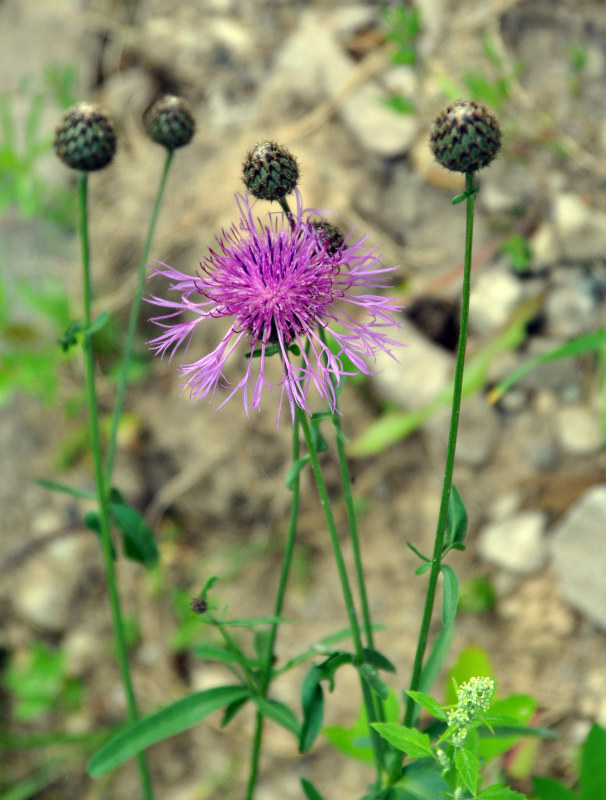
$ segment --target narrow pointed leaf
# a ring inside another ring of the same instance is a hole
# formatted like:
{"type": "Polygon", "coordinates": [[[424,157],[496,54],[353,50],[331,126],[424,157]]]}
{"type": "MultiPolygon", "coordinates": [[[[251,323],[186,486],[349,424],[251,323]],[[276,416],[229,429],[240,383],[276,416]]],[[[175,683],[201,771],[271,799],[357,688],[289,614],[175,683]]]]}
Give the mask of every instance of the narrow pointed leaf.
{"type": "Polygon", "coordinates": [[[364,663],[359,666],[358,669],[363,678],[373,692],[379,697],[384,700],[388,697],[388,687],[381,679],[375,669],[369,664],[364,663]]]}
{"type": "Polygon", "coordinates": [[[445,661],[448,654],[454,633],[454,625],[443,627],[437,637],[422,670],[419,690],[429,693],[445,661]]]}
{"type": "Polygon", "coordinates": [[[321,729],[323,721],[324,701],[323,690],[320,682],[323,676],[322,671],[314,665],[305,677],[302,687],[302,702],[303,719],[299,741],[299,753],[305,753],[311,748],[321,729]]]}
{"type": "Polygon", "coordinates": [[[396,672],[396,668],[388,658],[380,652],[376,650],[368,648],[363,648],[364,662],[369,664],[375,668],[390,672],[396,672]]]}
{"type": "Polygon", "coordinates": [[[194,726],[211,713],[236,701],[250,696],[249,688],[234,685],[213,688],[192,694],[142,719],[123,730],[113,738],[93,756],[88,766],[88,774],[92,777],[103,775],[153,744],[173,736],[194,726]]]}
{"type": "Polygon", "coordinates": [[[295,735],[298,738],[300,734],[300,725],[294,713],[288,706],[281,702],[273,699],[267,699],[254,695],[253,699],[259,709],[264,715],[295,735]]]}
{"type": "Polygon", "coordinates": [[[468,518],[466,509],[457,488],[453,485],[451,491],[447,515],[446,532],[446,542],[447,546],[451,547],[455,544],[463,544],[467,530],[468,518]]]}
{"type": "Polygon", "coordinates": [[[302,788],[307,800],[324,800],[323,796],[319,793],[312,783],[306,779],[302,778],[301,783],[302,788]]]}
{"type": "Polygon", "coordinates": [[[442,622],[444,627],[449,627],[454,621],[457,610],[459,595],[459,582],[458,577],[450,565],[442,564],[441,569],[443,580],[442,622]]]}
{"type": "Polygon", "coordinates": [[[96,493],[89,491],[79,490],[51,480],[43,479],[34,479],[32,482],[48,490],[62,492],[81,499],[92,500],[96,500],[96,493]]]}
{"type": "Polygon", "coordinates": [[[310,456],[306,456],[299,459],[292,464],[286,475],[285,482],[287,489],[291,491],[295,488],[296,482],[302,470],[310,460],[310,456]]]}
{"type": "Polygon", "coordinates": [[[224,709],[224,713],[221,722],[221,728],[226,727],[229,723],[246,704],[250,698],[248,696],[237,700],[231,703],[224,709]]]}
{"type": "Polygon", "coordinates": [[[121,532],[125,556],[149,567],[156,565],[159,560],[159,553],[153,532],[139,513],[130,506],[123,503],[110,503],[110,513],[114,523],[121,532]]]}

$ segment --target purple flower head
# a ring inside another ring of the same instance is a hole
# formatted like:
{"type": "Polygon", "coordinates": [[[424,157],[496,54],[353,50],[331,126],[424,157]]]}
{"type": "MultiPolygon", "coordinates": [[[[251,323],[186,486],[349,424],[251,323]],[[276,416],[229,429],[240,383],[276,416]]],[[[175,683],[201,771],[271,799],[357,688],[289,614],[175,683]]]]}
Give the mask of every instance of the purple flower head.
{"type": "Polygon", "coordinates": [[[281,405],[286,394],[293,418],[296,405],[308,412],[307,395],[312,385],[333,411],[336,406],[336,388],[346,374],[372,373],[364,359],[397,344],[381,330],[395,324],[391,312],[397,309],[392,300],[379,295],[355,292],[384,288],[378,281],[389,269],[381,267],[375,248],[365,248],[367,236],[350,245],[347,239],[335,250],[323,226],[316,226],[321,212],[304,208],[297,189],[295,214],[270,213],[265,224],[254,218],[248,197],[236,196],[241,215],[240,221],[217,238],[218,248],[210,249],[196,276],[186,275],[165,264],[154,267],[154,273],[169,278],[171,288],[181,297],[170,301],[153,295],[149,301],[167,312],[151,320],[166,330],[149,344],[157,355],[172,354],[184,343],[188,347],[196,326],[208,318],[225,317],[230,325],[215,350],[199,359],[179,365],[193,400],[214,395],[218,387],[229,385],[223,373],[225,365],[243,339],[247,349],[243,375],[220,405],[242,389],[245,410],[259,408],[264,387],[281,390],[281,405]],[[277,352],[281,355],[282,377],[275,387],[266,376],[266,359],[277,352]],[[183,312],[190,312],[188,321],[181,321],[183,312]]]}

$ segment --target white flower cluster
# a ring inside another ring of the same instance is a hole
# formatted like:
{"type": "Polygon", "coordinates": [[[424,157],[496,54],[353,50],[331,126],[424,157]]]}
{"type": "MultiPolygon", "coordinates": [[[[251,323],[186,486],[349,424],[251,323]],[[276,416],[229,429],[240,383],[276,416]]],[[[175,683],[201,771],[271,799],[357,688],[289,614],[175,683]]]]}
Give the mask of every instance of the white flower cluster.
{"type": "Polygon", "coordinates": [[[470,725],[477,720],[480,715],[488,710],[495,688],[495,682],[489,677],[474,677],[459,687],[457,705],[448,714],[447,720],[449,726],[456,726],[457,730],[453,733],[451,741],[456,746],[462,746],[466,738],[470,725]]]}

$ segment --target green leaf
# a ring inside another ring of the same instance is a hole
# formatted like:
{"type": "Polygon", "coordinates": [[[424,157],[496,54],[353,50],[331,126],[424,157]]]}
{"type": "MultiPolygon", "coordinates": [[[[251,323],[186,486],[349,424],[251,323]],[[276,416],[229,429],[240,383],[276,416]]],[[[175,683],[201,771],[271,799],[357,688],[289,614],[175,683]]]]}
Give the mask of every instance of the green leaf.
{"type": "Polygon", "coordinates": [[[448,654],[454,633],[454,626],[452,625],[441,629],[433,645],[429,655],[423,667],[419,687],[421,691],[428,693],[431,689],[445,661],[448,654]]]}
{"type": "Polygon", "coordinates": [[[468,517],[466,509],[457,488],[453,485],[451,490],[447,515],[446,530],[446,541],[447,549],[451,547],[454,543],[462,544],[465,538],[468,521],[468,517]]]}
{"type": "Polygon", "coordinates": [[[301,781],[301,785],[307,799],[308,800],[324,800],[323,796],[319,793],[312,783],[306,779],[302,778],[301,781]]]}
{"type": "Polygon", "coordinates": [[[407,764],[404,769],[404,773],[395,785],[403,791],[402,800],[437,800],[447,796],[449,788],[441,774],[438,766],[434,759],[425,758],[407,764]]]}
{"type": "Polygon", "coordinates": [[[488,787],[482,791],[476,796],[476,800],[526,800],[526,796],[508,787],[504,787],[497,784],[488,787]]]}
{"type": "Polygon", "coordinates": [[[409,542],[406,542],[406,544],[410,550],[414,553],[423,561],[429,563],[431,562],[431,559],[425,556],[418,550],[409,542]]]}
{"type": "Polygon", "coordinates": [[[411,100],[401,93],[394,93],[386,98],[381,98],[382,104],[399,114],[413,114],[415,111],[415,105],[411,100]]]}
{"type": "MultiPolygon", "coordinates": [[[[93,531],[98,538],[101,546],[103,546],[101,542],[101,523],[99,513],[95,510],[91,510],[86,513],[83,519],[84,524],[89,530],[93,531]]],[[[116,550],[112,539],[110,542],[112,558],[115,562],[117,556],[116,550]]]]}
{"type": "Polygon", "coordinates": [[[409,690],[405,693],[412,698],[416,703],[424,708],[437,719],[446,721],[447,715],[438,701],[423,692],[409,690]]]}
{"type": "Polygon", "coordinates": [[[75,489],[60,483],[51,480],[43,479],[34,479],[33,482],[38,485],[49,490],[65,493],[77,498],[96,501],[96,495],[94,492],[75,489]]]}
{"type": "Polygon", "coordinates": [[[263,715],[272,720],[294,734],[298,738],[302,729],[294,713],[288,706],[281,702],[273,699],[266,699],[259,696],[253,696],[254,701],[263,715]]]}
{"type": "Polygon", "coordinates": [[[603,800],[606,796],[606,730],[594,723],[583,746],[581,757],[580,774],[580,780],[582,800],[603,800]]]}
{"type": "Polygon", "coordinates": [[[457,748],[455,752],[455,764],[457,772],[464,786],[475,796],[478,782],[479,772],[479,761],[476,755],[465,747],[461,748],[457,748]]]}
{"type": "Polygon", "coordinates": [[[285,483],[288,490],[293,491],[296,485],[296,483],[302,470],[309,461],[311,457],[306,456],[299,459],[293,463],[286,474],[285,483]]]}
{"type": "Polygon", "coordinates": [[[301,700],[303,715],[303,720],[300,733],[299,744],[299,753],[307,753],[315,741],[322,727],[323,720],[324,702],[323,690],[320,684],[324,673],[315,665],[307,674],[302,685],[302,695],[301,700]]]}
{"type": "Polygon", "coordinates": [[[152,531],[138,512],[130,506],[123,503],[110,503],[110,513],[114,523],[121,533],[125,557],[150,567],[156,565],[159,560],[159,552],[157,548],[154,535],[152,531]]]}
{"type": "Polygon", "coordinates": [[[377,696],[384,700],[388,697],[388,686],[382,681],[377,672],[370,664],[364,663],[358,666],[359,672],[370,688],[377,696]]]}
{"type": "MultiPolygon", "coordinates": [[[[332,646],[346,639],[351,638],[352,634],[350,627],[334,633],[322,638],[298,655],[288,661],[285,665],[275,672],[276,675],[281,674],[304,662],[310,658],[319,654],[330,654],[334,653],[332,646]]],[[[384,625],[373,625],[371,629],[375,632],[384,630],[384,625]]]]}
{"type": "Polygon", "coordinates": [[[363,648],[364,662],[369,664],[375,668],[394,673],[396,672],[396,668],[390,660],[383,654],[376,650],[368,648],[363,648]]]}
{"type": "Polygon", "coordinates": [[[458,604],[459,590],[459,580],[454,570],[448,564],[441,564],[441,570],[443,578],[442,622],[444,627],[451,626],[455,618],[458,604]]]}
{"type": "Polygon", "coordinates": [[[451,200],[451,204],[454,205],[459,204],[467,199],[467,195],[464,193],[457,195],[451,200]]]}
{"type": "Polygon", "coordinates": [[[223,716],[221,722],[221,728],[226,727],[229,723],[246,704],[250,700],[249,696],[244,698],[241,698],[231,703],[225,707],[223,716]]]}
{"type": "Polygon", "coordinates": [[[211,713],[236,701],[250,696],[249,688],[241,686],[222,686],[192,694],[144,718],[122,730],[94,755],[88,766],[88,774],[92,777],[98,777],[108,772],[153,744],[173,736],[194,726],[211,713]]]}
{"type": "Polygon", "coordinates": [[[274,624],[278,623],[283,624],[287,623],[292,625],[293,621],[285,618],[272,616],[260,616],[258,617],[228,620],[222,620],[221,623],[224,626],[239,627],[253,627],[264,624],[274,624]]]}
{"type": "Polygon", "coordinates": [[[223,663],[232,663],[241,661],[240,657],[236,653],[218,646],[208,645],[202,645],[193,647],[193,653],[203,659],[222,662],[223,663]]]}
{"type": "Polygon", "coordinates": [[[414,572],[415,576],[420,576],[424,574],[431,569],[431,563],[425,563],[416,568],[414,572]]]}
{"type": "Polygon", "coordinates": [[[547,352],[532,358],[515,370],[489,393],[489,402],[494,403],[507,391],[523,377],[541,364],[560,359],[584,354],[600,350],[606,343],[606,328],[601,330],[575,338],[547,352]]]}
{"type": "Polygon", "coordinates": [[[384,738],[397,749],[404,752],[411,758],[416,758],[433,757],[433,752],[429,735],[421,732],[415,728],[411,728],[395,723],[372,723],[372,727],[384,738]]]}
{"type": "Polygon", "coordinates": [[[91,322],[88,328],[82,330],[82,334],[89,337],[94,335],[107,325],[106,324],[110,321],[110,316],[108,312],[103,312],[91,322]]]}
{"type": "Polygon", "coordinates": [[[533,777],[532,780],[533,787],[537,800],[579,800],[578,796],[569,789],[557,781],[546,778],[537,777],[533,777]]]}
{"type": "Polygon", "coordinates": [[[444,687],[445,701],[445,705],[452,705],[457,703],[457,695],[454,684],[458,686],[470,680],[471,677],[483,676],[494,677],[494,671],[488,655],[484,649],[478,646],[472,645],[463,650],[460,654],[456,662],[449,671],[446,678],[444,687]]]}
{"type": "MultiPolygon", "coordinates": [[[[323,735],[337,750],[349,758],[362,763],[370,765],[374,765],[374,756],[370,741],[366,709],[362,703],[357,717],[352,726],[328,726],[323,729],[323,735]]],[[[383,704],[386,721],[396,723],[401,715],[400,704],[397,694],[390,688],[387,700],[383,704]]]]}

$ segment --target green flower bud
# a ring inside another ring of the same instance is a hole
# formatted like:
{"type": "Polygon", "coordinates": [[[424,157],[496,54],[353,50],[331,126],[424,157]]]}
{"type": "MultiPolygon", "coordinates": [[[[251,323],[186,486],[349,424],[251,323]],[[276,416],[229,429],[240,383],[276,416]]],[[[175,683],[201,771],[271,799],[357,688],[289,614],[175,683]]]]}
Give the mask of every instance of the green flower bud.
{"type": "Polygon", "coordinates": [[[144,124],[149,137],[155,142],[171,151],[189,144],[194,134],[196,125],[192,112],[188,103],[180,97],[170,95],[166,95],[153,104],[144,114],[144,124]]]}
{"type": "Polygon", "coordinates": [[[256,145],[253,149],[249,151],[243,163],[243,180],[249,192],[257,198],[273,201],[279,200],[294,191],[299,177],[299,169],[296,159],[286,148],[271,141],[266,141],[256,145]]]}
{"type": "Polygon", "coordinates": [[[96,106],[83,101],[67,111],[56,131],[54,146],[57,156],[70,168],[84,172],[92,172],[103,168],[111,162],[116,150],[116,138],[113,125],[108,115],[96,106]]]}
{"type": "Polygon", "coordinates": [[[323,221],[313,222],[312,226],[319,235],[320,240],[325,247],[327,252],[331,255],[333,255],[340,249],[344,242],[344,238],[338,229],[330,224],[323,221]]]}
{"type": "Polygon", "coordinates": [[[449,170],[465,173],[470,173],[488,165],[496,157],[501,145],[501,130],[497,119],[485,106],[469,100],[459,100],[445,109],[437,118],[431,131],[430,146],[437,160],[449,170]]]}

